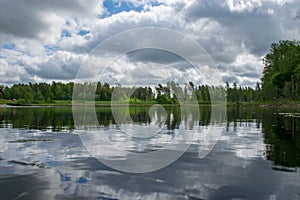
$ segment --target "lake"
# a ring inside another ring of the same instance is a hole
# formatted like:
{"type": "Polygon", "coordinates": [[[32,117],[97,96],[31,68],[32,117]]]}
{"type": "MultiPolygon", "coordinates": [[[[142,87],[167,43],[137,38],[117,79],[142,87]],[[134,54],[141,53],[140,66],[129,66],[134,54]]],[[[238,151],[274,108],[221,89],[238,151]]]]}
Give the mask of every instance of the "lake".
{"type": "MultiPolygon", "coordinates": [[[[182,111],[177,107],[167,107],[164,114],[155,110],[152,117],[148,114],[149,108],[145,107],[132,107],[129,111],[132,122],[117,120],[110,108],[96,108],[97,125],[88,124],[80,129],[75,125],[71,107],[0,107],[0,199],[272,199],[300,199],[300,110],[295,108],[227,107],[226,117],[222,124],[220,134],[215,142],[209,145],[210,149],[202,144],[203,139],[196,138],[183,154],[178,159],[167,166],[152,172],[144,173],[129,173],[114,169],[100,162],[92,156],[87,144],[97,145],[97,152],[109,160],[119,160],[121,164],[130,158],[133,152],[140,154],[159,150],[174,138],[182,125],[187,133],[192,130],[201,133],[208,133],[215,125],[212,119],[211,106],[200,107],[200,112],[198,116],[188,115],[182,115],[182,111]],[[134,129],[142,127],[146,129],[152,125],[154,120],[160,129],[160,138],[147,141],[138,139],[125,133],[134,134],[134,129]],[[96,130],[101,130],[109,139],[111,145],[106,144],[102,141],[85,140],[82,135],[88,134],[96,130]],[[127,131],[121,131],[125,127],[127,131]]],[[[131,163],[132,167],[139,167],[139,163],[131,163]]],[[[120,107],[118,116],[122,116],[123,111],[120,107]]],[[[160,157],[162,164],[167,157],[160,157]]]]}

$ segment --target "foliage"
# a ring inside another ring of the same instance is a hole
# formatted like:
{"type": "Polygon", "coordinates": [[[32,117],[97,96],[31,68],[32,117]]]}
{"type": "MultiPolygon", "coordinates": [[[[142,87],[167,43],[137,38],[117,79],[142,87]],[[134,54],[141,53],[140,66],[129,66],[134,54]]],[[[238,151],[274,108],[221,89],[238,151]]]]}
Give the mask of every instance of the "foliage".
{"type": "Polygon", "coordinates": [[[101,83],[99,82],[95,84],[89,83],[70,83],[52,82],[52,84],[42,83],[16,84],[10,87],[3,87],[4,93],[3,98],[6,99],[16,100],[16,104],[22,102],[22,104],[35,103],[41,102],[44,103],[52,103],[55,101],[67,100],[71,101],[74,87],[79,91],[76,95],[76,99],[89,100],[94,100],[91,98],[95,97],[95,101],[108,102],[112,101],[136,103],[151,102],[156,102],[160,104],[177,104],[180,100],[184,102],[190,102],[194,99],[198,99],[202,103],[210,103],[210,87],[206,85],[195,86],[191,81],[183,86],[178,85],[173,82],[169,82],[165,85],[159,84],[155,87],[123,87],[120,85],[112,86],[107,83],[101,83]]]}
{"type": "Polygon", "coordinates": [[[272,100],[285,99],[294,100],[299,99],[300,95],[300,41],[289,41],[285,40],[278,43],[272,44],[270,51],[263,59],[265,66],[263,73],[262,82],[263,89],[262,93],[264,100],[272,100]]]}

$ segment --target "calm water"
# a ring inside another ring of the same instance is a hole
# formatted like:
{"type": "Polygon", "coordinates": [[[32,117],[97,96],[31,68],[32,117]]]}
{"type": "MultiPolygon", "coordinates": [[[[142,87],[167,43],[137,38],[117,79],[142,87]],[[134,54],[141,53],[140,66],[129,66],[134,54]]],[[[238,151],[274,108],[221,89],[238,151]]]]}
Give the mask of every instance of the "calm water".
{"type": "MultiPolygon", "coordinates": [[[[250,108],[238,107],[228,108],[226,117],[220,137],[213,149],[206,157],[202,158],[199,153],[203,145],[197,139],[190,147],[178,160],[167,167],[151,173],[136,174],[126,173],[114,170],[99,162],[91,156],[82,143],[79,136],[80,132],[75,127],[71,108],[23,108],[1,107],[0,115],[0,199],[7,199],[272,199],[300,199],[300,114],[300,110],[284,108],[250,108]]],[[[125,151],[137,151],[141,152],[154,151],[160,148],[166,140],[161,140],[157,143],[151,142],[141,148],[134,142],[130,143],[118,129],[123,125],[115,122],[111,108],[97,108],[98,128],[106,132],[109,137],[113,137],[112,142],[125,151]]],[[[212,127],[210,107],[200,108],[200,116],[181,117],[179,109],[170,107],[167,110],[163,127],[165,138],[172,138],[182,123],[189,129],[198,124],[203,131],[212,127]]],[[[149,117],[147,108],[130,108],[130,115],[134,122],[148,127],[153,119],[149,117]]],[[[156,118],[160,119],[159,113],[155,113],[156,118]]],[[[127,154],[120,156],[125,159],[127,154]]],[[[110,151],[105,152],[112,156],[110,151]]]]}

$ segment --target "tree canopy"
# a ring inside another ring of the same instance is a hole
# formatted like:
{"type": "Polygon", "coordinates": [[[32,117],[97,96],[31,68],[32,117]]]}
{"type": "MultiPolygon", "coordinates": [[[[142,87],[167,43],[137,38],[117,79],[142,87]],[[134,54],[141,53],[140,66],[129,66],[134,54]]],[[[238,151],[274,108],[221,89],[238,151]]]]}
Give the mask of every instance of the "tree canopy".
{"type": "Polygon", "coordinates": [[[262,81],[263,91],[263,96],[264,100],[292,99],[299,99],[300,95],[300,47],[300,41],[290,41],[286,40],[276,43],[272,44],[270,51],[263,59],[265,66],[263,73],[262,81]]]}

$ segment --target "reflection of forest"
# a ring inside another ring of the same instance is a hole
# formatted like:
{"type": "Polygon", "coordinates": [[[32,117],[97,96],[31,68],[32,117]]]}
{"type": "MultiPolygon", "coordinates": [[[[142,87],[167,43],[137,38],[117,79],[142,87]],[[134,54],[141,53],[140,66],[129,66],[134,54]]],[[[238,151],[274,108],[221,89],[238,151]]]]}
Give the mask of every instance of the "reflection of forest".
{"type": "Polygon", "coordinates": [[[300,167],[300,118],[283,116],[281,115],[275,115],[271,113],[266,113],[263,119],[263,130],[265,137],[265,143],[267,143],[267,159],[273,161],[275,166],[276,165],[288,167],[300,167]]]}
{"type": "Polygon", "coordinates": [[[259,108],[251,107],[233,106],[227,108],[227,121],[226,130],[227,132],[231,131],[229,130],[231,126],[233,127],[233,131],[236,131],[238,126],[247,126],[251,124],[255,123],[256,127],[260,129],[262,121],[261,116],[261,112],[263,111],[259,108]]]}
{"type": "MultiPolygon", "coordinates": [[[[300,118],[291,114],[284,115],[278,114],[284,112],[278,108],[271,108],[241,107],[232,107],[227,109],[227,132],[233,125],[233,131],[236,131],[238,126],[247,126],[251,124],[255,123],[257,128],[262,127],[262,131],[264,138],[264,142],[266,145],[266,159],[273,161],[274,166],[282,166],[280,167],[275,167],[275,169],[282,170],[291,170],[289,168],[300,167],[300,118]],[[281,168],[286,166],[287,168],[281,168]]],[[[285,108],[284,111],[287,113],[293,113],[296,112],[292,109],[285,108]]]]}
{"type": "MultiPolygon", "coordinates": [[[[73,119],[72,108],[14,108],[0,109],[0,115],[1,127],[6,127],[10,126],[14,128],[23,129],[52,130],[53,131],[72,130],[75,128],[73,119]]],[[[170,130],[178,128],[182,120],[185,123],[189,121],[195,121],[195,122],[199,120],[199,124],[204,126],[210,124],[210,107],[200,108],[200,119],[197,113],[192,107],[188,109],[185,108],[181,116],[181,108],[174,106],[166,106],[166,128],[170,130]]],[[[148,112],[150,107],[129,107],[129,113],[131,118],[134,122],[143,123],[147,124],[151,122],[148,112]]],[[[114,117],[110,108],[96,108],[96,112],[98,120],[99,126],[108,126],[112,124],[116,124],[114,117]]],[[[125,118],[128,113],[126,109],[121,108],[117,110],[119,116],[125,115],[125,118]]]]}
{"type": "Polygon", "coordinates": [[[0,115],[2,118],[1,122],[0,127],[11,127],[21,129],[30,129],[45,130],[60,131],[65,129],[70,130],[74,129],[74,125],[72,113],[70,108],[58,108],[60,109],[52,108],[11,108],[7,109],[0,109],[0,115]]]}
{"type": "MultiPolygon", "coordinates": [[[[292,115],[278,115],[281,111],[277,108],[268,108],[242,107],[236,106],[227,108],[227,132],[236,131],[238,127],[253,126],[254,123],[257,128],[261,128],[266,146],[266,158],[274,163],[275,166],[293,167],[300,167],[300,118],[292,115]]],[[[75,129],[73,118],[72,108],[10,108],[0,109],[0,127],[11,127],[19,129],[35,129],[40,130],[63,131],[65,130],[69,131],[75,129]]],[[[208,106],[200,107],[200,116],[191,109],[187,109],[182,113],[180,107],[172,106],[166,106],[166,128],[170,130],[178,129],[181,123],[186,125],[192,129],[193,121],[197,123],[201,126],[208,126],[211,122],[211,107],[208,106]]],[[[129,112],[131,117],[134,122],[149,124],[151,120],[148,114],[149,107],[130,107],[129,112]]],[[[110,108],[96,108],[96,112],[99,125],[107,127],[116,123],[110,108]]],[[[126,115],[126,109],[118,109],[118,115],[126,115]]],[[[292,110],[285,109],[286,114],[292,110]]]]}

